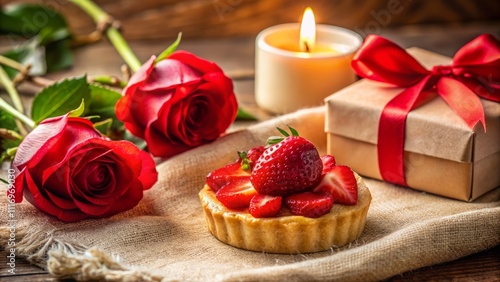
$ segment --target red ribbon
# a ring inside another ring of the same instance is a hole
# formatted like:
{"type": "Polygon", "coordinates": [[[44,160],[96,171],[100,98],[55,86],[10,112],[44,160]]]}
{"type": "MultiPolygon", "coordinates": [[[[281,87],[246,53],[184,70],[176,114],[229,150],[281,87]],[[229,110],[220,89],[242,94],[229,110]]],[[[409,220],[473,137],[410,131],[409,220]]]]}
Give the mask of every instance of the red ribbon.
{"type": "Polygon", "coordinates": [[[374,35],[369,35],[360,49],[353,58],[352,65],[357,74],[362,77],[406,88],[386,104],[382,112],[379,124],[378,137],[378,151],[379,167],[382,178],[386,181],[400,185],[407,186],[404,174],[404,153],[405,121],[409,112],[435,97],[436,92],[465,122],[471,129],[479,120],[486,131],[483,107],[479,97],[493,101],[500,102],[500,42],[491,35],[485,34],[476,38],[462,47],[455,55],[450,66],[435,66],[429,71],[403,49],[387,39],[374,35]]]}

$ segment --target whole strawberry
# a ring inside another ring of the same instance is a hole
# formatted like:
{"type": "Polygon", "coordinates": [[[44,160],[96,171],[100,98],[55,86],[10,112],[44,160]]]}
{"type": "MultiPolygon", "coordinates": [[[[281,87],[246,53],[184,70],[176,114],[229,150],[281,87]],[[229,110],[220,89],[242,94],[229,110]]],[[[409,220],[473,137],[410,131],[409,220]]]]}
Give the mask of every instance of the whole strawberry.
{"type": "Polygon", "coordinates": [[[290,127],[292,137],[285,131],[279,128],[277,129],[286,137],[271,137],[268,141],[269,144],[273,144],[264,151],[257,161],[251,173],[251,182],[259,194],[282,196],[309,190],[320,182],[323,168],[322,161],[316,148],[313,144],[304,138],[299,136],[296,130],[290,127]]]}

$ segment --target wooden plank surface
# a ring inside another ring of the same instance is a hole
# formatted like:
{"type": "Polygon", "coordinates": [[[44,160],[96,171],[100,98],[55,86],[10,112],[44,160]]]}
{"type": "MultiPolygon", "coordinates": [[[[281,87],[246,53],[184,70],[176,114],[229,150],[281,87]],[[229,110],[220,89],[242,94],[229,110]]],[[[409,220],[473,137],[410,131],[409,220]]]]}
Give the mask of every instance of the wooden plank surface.
{"type": "MultiPolygon", "coordinates": [[[[196,40],[184,40],[180,47],[219,64],[229,75],[235,77],[235,88],[238,100],[243,107],[256,115],[262,120],[273,117],[257,107],[253,98],[253,79],[251,75],[253,71],[254,61],[254,37],[244,37],[242,38],[230,38],[215,40],[204,39],[196,40]]],[[[416,46],[450,56],[463,44],[481,33],[488,32],[500,39],[500,26],[498,22],[485,24],[481,23],[471,24],[454,28],[438,26],[410,27],[382,30],[380,33],[404,47],[416,46]]],[[[500,246],[450,262],[420,269],[398,275],[387,280],[392,281],[496,281],[500,281],[500,246]]],[[[83,47],[76,50],[75,67],[69,70],[49,75],[54,79],[86,73],[90,76],[104,74],[108,74],[120,76],[120,67],[123,63],[113,48],[105,42],[83,47]]],[[[36,267],[21,259],[16,262],[17,275],[11,276],[3,271],[5,263],[1,261],[0,281],[58,281],[41,269],[36,267]]],[[[132,47],[143,62],[152,54],[157,54],[171,42],[155,40],[156,41],[138,41],[132,43],[132,47]]],[[[21,88],[27,104],[37,89],[26,85],[21,88]]],[[[246,126],[252,123],[235,123],[233,129],[246,126]]],[[[1,246],[0,257],[6,258],[5,246],[1,246]]]]}
{"type": "MultiPolygon", "coordinates": [[[[446,23],[453,25],[462,22],[477,20],[490,20],[498,18],[500,11],[500,2],[488,0],[432,0],[379,0],[375,1],[351,0],[311,0],[307,1],[285,0],[123,0],[95,0],[102,8],[122,23],[125,36],[130,39],[155,39],[174,38],[181,30],[186,38],[213,38],[243,36],[254,36],[263,28],[281,23],[298,22],[305,8],[309,5],[314,9],[318,23],[332,24],[352,29],[365,29],[376,33],[379,28],[399,26],[409,24],[446,23]]],[[[94,24],[80,9],[64,0],[0,0],[0,4],[23,2],[42,3],[50,6],[66,15],[73,30],[79,33],[87,33],[93,30],[94,24]]],[[[26,21],[36,25],[37,20],[26,21]]]]}

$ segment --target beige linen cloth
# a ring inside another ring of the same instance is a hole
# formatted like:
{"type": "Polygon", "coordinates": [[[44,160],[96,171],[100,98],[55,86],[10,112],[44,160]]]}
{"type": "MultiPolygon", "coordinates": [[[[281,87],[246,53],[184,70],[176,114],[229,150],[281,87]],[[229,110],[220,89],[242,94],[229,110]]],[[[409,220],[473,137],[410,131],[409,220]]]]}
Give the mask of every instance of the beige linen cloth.
{"type": "MultiPolygon", "coordinates": [[[[380,280],[414,269],[452,260],[496,246],[500,243],[500,189],[496,189],[471,203],[462,202],[428,194],[370,179],[365,179],[373,198],[368,214],[365,230],[359,239],[347,246],[313,254],[295,255],[278,255],[241,250],[221,243],[208,232],[197,193],[202,188],[208,172],[236,159],[236,150],[245,150],[264,143],[268,136],[277,134],[276,126],[285,128],[289,124],[317,145],[321,153],[325,153],[326,139],[324,132],[324,107],[318,107],[299,111],[231,133],[214,142],[169,159],[158,165],[159,181],[134,209],[110,218],[98,220],[87,220],[72,224],[65,224],[40,212],[25,201],[16,207],[16,250],[18,257],[26,257],[32,262],[49,269],[54,275],[75,277],[80,280],[95,279],[113,281],[248,281],[294,280],[363,281],[380,280]]],[[[6,197],[1,197],[2,240],[0,246],[4,247],[8,236],[6,217],[6,197]]]]}

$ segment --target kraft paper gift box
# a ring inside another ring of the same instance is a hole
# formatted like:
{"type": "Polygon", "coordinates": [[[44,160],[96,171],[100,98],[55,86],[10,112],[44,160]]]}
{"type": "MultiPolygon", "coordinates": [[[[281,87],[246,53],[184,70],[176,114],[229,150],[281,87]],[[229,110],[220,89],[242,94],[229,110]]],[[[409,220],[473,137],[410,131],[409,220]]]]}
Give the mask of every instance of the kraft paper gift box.
{"type": "MultiPolygon", "coordinates": [[[[409,112],[406,121],[404,151],[404,173],[407,185],[414,189],[464,201],[471,201],[500,185],[500,103],[481,99],[486,119],[486,134],[480,122],[472,129],[438,96],[429,102],[409,112]]],[[[402,91],[402,89],[366,79],[362,79],[352,85],[337,92],[325,99],[327,109],[325,127],[327,135],[328,153],[334,155],[338,163],[347,165],[360,174],[371,178],[382,179],[378,166],[377,139],[379,119],[384,106],[395,96],[402,91]]],[[[451,58],[417,48],[411,48],[406,50],[428,69],[438,65],[450,65],[451,58]]]]}

